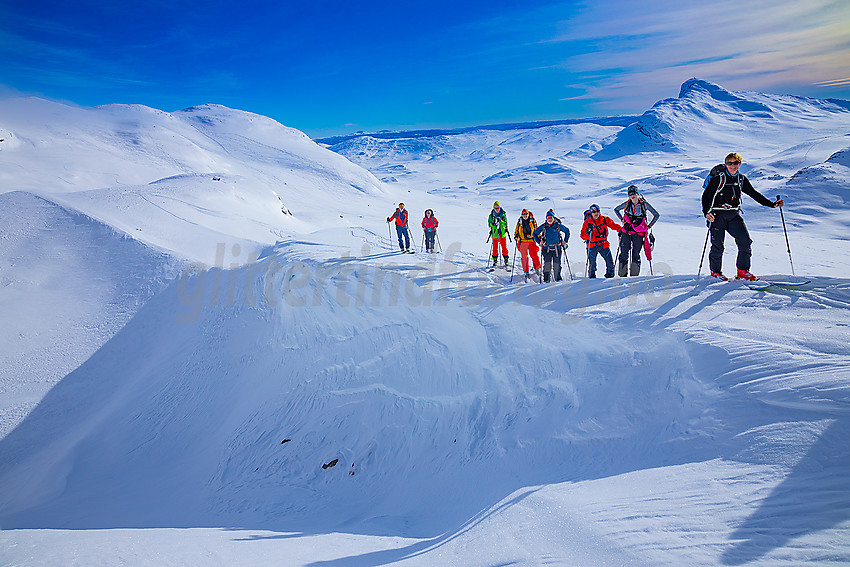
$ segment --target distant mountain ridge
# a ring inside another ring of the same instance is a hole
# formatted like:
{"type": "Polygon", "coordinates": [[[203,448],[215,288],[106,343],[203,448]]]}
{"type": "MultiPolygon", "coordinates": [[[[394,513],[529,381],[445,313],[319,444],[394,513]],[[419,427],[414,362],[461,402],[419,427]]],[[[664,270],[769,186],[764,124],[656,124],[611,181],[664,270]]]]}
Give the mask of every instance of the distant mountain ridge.
{"type": "Polygon", "coordinates": [[[360,132],[352,134],[314,139],[318,144],[333,145],[354,139],[364,137],[389,140],[400,139],[458,135],[478,131],[501,131],[528,130],[555,126],[585,124],[596,124],[604,126],[618,126],[625,127],[635,122],[640,116],[628,115],[622,116],[585,118],[496,124],[447,129],[424,129],[404,131],[382,131],[374,133],[360,132]]]}

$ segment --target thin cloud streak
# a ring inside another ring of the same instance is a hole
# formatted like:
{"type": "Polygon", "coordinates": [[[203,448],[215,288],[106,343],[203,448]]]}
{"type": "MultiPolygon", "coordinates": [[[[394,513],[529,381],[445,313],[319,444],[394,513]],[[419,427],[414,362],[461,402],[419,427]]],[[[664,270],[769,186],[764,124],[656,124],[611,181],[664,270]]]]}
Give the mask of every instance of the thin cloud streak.
{"type": "Polygon", "coordinates": [[[595,47],[590,52],[571,56],[563,61],[563,68],[582,76],[603,74],[598,79],[585,81],[593,85],[587,93],[596,98],[603,107],[634,108],[654,102],[669,93],[669,82],[676,84],[692,76],[709,79],[732,88],[756,90],[786,89],[790,86],[809,87],[814,84],[826,86],[846,86],[844,81],[823,81],[827,77],[843,76],[850,53],[846,30],[850,24],[850,4],[844,1],[818,0],[806,3],[788,2],[740,2],[731,0],[689,6],[667,0],[651,6],[622,5],[618,2],[602,0],[589,5],[577,18],[563,24],[568,29],[552,41],[575,44],[587,43],[595,47]]]}
{"type": "Polygon", "coordinates": [[[830,87],[850,85],[850,78],[841,79],[828,81],[819,82],[815,84],[821,87],[830,87]]]}

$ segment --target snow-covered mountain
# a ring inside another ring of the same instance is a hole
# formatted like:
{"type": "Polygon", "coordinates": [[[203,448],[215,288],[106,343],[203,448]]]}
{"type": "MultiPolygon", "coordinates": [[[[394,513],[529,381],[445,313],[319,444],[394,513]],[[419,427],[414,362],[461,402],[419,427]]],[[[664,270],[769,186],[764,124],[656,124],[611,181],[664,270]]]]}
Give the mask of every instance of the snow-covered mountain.
{"type": "Polygon", "coordinates": [[[850,352],[848,348],[847,197],[850,114],[847,103],[731,91],[694,79],[638,119],[402,135],[353,137],[326,149],[269,119],[212,105],[169,114],[130,105],[81,110],[34,99],[0,102],[0,156],[6,193],[0,194],[0,306],[10,322],[3,326],[0,467],[0,563],[18,565],[69,564],[504,565],[790,565],[850,563],[850,352]],[[730,150],[745,155],[744,171],[764,195],[782,194],[796,274],[792,276],[779,212],[746,201],[746,219],[754,239],[754,271],[778,278],[812,280],[803,289],[756,291],[740,284],[695,279],[706,230],[697,205],[704,174],[730,150]],[[584,208],[597,201],[609,216],[633,182],[660,212],[652,277],[588,280],[578,231],[584,208]],[[513,221],[524,206],[540,217],[553,206],[572,232],[564,282],[546,286],[479,269],[488,251],[485,218],[497,198],[513,221]],[[426,206],[438,213],[441,255],[399,255],[386,219],[400,200],[407,204],[414,228],[426,206]]]}
{"type": "Polygon", "coordinates": [[[808,145],[807,150],[822,153],[838,146],[847,145],[846,114],[850,107],[846,101],[813,99],[800,97],[754,93],[734,93],[706,81],[691,79],[682,85],[678,98],[662,100],[645,113],[633,124],[623,129],[613,142],[593,155],[597,159],[606,159],[656,151],[697,156],[700,148],[733,146],[751,148],[748,158],[765,158],[787,149],[788,137],[798,136],[799,143],[808,145]],[[705,122],[711,124],[711,128],[703,128],[705,122]],[[813,130],[819,135],[812,138],[813,130]]]}
{"type": "Polygon", "coordinates": [[[32,98],[0,101],[0,179],[3,193],[22,190],[69,207],[172,254],[212,265],[217,258],[208,243],[214,239],[242,244],[242,261],[254,260],[260,248],[285,236],[342,224],[339,217],[384,192],[374,176],[314,143],[304,134],[268,118],[215,105],[205,105],[169,114],[142,106],[113,105],[82,109],[32,98]]]}

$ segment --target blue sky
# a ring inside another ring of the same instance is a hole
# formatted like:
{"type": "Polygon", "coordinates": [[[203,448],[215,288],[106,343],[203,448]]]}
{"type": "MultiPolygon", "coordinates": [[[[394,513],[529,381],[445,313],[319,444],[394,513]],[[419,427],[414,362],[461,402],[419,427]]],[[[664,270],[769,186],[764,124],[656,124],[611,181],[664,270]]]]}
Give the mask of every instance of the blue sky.
{"type": "Polygon", "coordinates": [[[507,122],[641,113],[658,100],[677,96],[681,82],[695,76],[731,89],[850,99],[850,4],[847,0],[687,2],[683,0],[562,2],[521,2],[512,0],[403,2],[304,1],[298,2],[150,0],[57,2],[41,0],[0,0],[0,96],[36,95],[86,106],[113,103],[139,103],[168,111],[213,102],[266,115],[315,137],[365,130],[450,127],[507,122]]]}

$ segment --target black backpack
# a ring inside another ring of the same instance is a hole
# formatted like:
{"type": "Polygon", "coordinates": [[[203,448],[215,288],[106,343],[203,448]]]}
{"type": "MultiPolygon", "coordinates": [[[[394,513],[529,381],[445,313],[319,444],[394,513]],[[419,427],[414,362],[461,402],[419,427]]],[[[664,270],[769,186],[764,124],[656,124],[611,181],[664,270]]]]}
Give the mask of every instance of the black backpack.
{"type": "MultiPolygon", "coordinates": [[[[708,185],[712,179],[719,176],[721,177],[725,176],[726,169],[724,164],[722,163],[715,166],[710,170],[709,174],[706,178],[703,185],[703,189],[706,189],[708,185]]],[[[724,186],[723,185],[722,178],[721,180],[720,187],[724,186]]]]}

